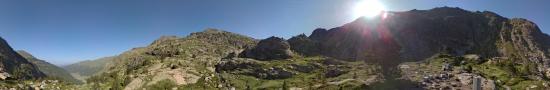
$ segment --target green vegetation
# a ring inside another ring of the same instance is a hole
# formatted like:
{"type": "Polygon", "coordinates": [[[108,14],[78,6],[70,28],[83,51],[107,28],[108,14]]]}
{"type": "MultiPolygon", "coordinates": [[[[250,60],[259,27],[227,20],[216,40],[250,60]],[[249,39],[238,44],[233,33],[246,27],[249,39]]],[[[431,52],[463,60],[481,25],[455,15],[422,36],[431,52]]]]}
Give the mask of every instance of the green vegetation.
{"type": "MultiPolygon", "coordinates": [[[[174,81],[165,79],[165,80],[160,81],[155,84],[147,86],[146,89],[149,90],[172,90],[172,88],[176,87],[176,85],[174,81]]],[[[204,90],[206,90],[205,88],[204,90]]]]}
{"type": "Polygon", "coordinates": [[[229,85],[234,87],[238,89],[244,89],[249,88],[254,90],[259,89],[269,89],[292,88],[315,89],[356,89],[362,86],[368,79],[376,76],[375,71],[377,70],[375,65],[368,65],[361,61],[354,62],[340,61],[335,61],[342,64],[335,65],[331,63],[333,65],[322,65],[328,58],[322,57],[307,57],[303,58],[294,58],[290,60],[286,60],[264,61],[266,63],[257,63],[263,68],[277,67],[281,68],[285,68],[291,72],[296,73],[292,77],[284,79],[276,79],[272,80],[266,79],[259,79],[253,76],[245,74],[239,74],[222,73],[221,76],[229,82],[229,85]],[[288,68],[288,66],[292,66],[295,65],[320,65],[322,66],[313,66],[317,68],[310,72],[304,72],[296,71],[292,68],[288,68]],[[328,77],[327,75],[328,71],[334,66],[340,68],[337,68],[348,72],[342,74],[335,77],[328,77]]]}
{"type": "Polygon", "coordinates": [[[498,85],[504,85],[509,86],[514,89],[524,89],[530,85],[536,85],[540,87],[541,86],[543,81],[540,81],[535,79],[529,78],[532,75],[530,69],[537,65],[527,63],[525,64],[520,64],[509,62],[512,60],[507,60],[503,62],[495,64],[487,63],[478,64],[474,66],[473,67],[474,72],[481,74],[483,77],[487,77],[495,80],[499,80],[498,85]]]}
{"type": "MultiPolygon", "coordinates": [[[[525,62],[519,63],[520,60],[511,58],[509,59],[494,58],[491,60],[485,58],[481,58],[476,60],[462,57],[456,57],[448,55],[442,54],[436,57],[429,59],[424,63],[432,67],[428,67],[435,69],[432,71],[437,71],[441,69],[442,62],[449,63],[454,65],[454,67],[460,67],[457,69],[463,69],[464,71],[479,74],[483,77],[488,79],[495,80],[498,87],[500,88],[504,88],[504,86],[508,86],[513,89],[524,89],[533,85],[537,85],[542,90],[542,83],[547,81],[542,81],[528,77],[534,77],[532,73],[536,66],[537,65],[530,62],[525,62]]],[[[429,69],[425,71],[430,71],[429,69]]]]}

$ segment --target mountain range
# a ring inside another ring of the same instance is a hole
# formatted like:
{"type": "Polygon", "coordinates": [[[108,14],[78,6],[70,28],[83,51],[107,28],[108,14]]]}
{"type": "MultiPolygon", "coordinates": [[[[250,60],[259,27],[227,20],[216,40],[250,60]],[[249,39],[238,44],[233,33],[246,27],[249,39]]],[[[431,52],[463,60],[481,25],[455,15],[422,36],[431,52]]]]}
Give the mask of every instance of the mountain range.
{"type": "MultiPolygon", "coordinates": [[[[399,12],[384,12],[382,16],[372,17],[362,17],[342,26],[328,29],[320,28],[316,29],[309,35],[302,34],[286,39],[274,36],[264,39],[255,39],[247,36],[211,28],[182,37],[176,36],[164,36],[154,41],[148,46],[135,48],[118,55],[97,60],[87,61],[63,67],[74,76],[84,76],[79,79],[85,79],[83,84],[77,84],[67,87],[80,89],[123,90],[147,89],[156,90],[179,89],[183,90],[194,89],[263,90],[282,89],[286,90],[319,89],[327,90],[342,89],[406,90],[427,89],[470,89],[474,88],[493,89],[549,89],[550,66],[550,36],[541,32],[536,24],[525,19],[517,18],[510,19],[489,11],[469,11],[452,7],[439,7],[428,10],[414,10],[399,12]]],[[[29,58],[30,54],[21,53],[23,57],[15,52],[3,41],[0,45],[3,69],[17,80],[39,79],[48,76],[58,76],[69,77],[66,72],[53,75],[39,68],[46,64],[31,63],[33,58],[29,58]]]]}
{"type": "Polygon", "coordinates": [[[79,81],[71,76],[66,70],[57,66],[47,62],[43,60],[38,59],[27,52],[22,50],[15,51],[27,60],[29,61],[37,67],[39,71],[43,72],[45,75],[51,78],[57,78],[61,80],[68,81],[72,83],[81,83],[83,82],[79,81]]]}

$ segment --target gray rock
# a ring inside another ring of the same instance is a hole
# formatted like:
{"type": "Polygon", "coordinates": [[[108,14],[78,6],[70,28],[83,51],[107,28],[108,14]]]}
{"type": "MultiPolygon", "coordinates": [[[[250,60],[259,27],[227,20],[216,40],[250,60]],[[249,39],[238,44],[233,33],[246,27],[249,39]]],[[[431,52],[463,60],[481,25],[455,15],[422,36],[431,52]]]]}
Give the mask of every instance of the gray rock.
{"type": "Polygon", "coordinates": [[[290,45],[284,39],[276,37],[271,37],[260,41],[257,45],[256,47],[247,49],[240,54],[239,57],[248,58],[253,58],[259,60],[272,60],[283,59],[287,59],[292,57],[292,53],[290,50],[290,45]]]}

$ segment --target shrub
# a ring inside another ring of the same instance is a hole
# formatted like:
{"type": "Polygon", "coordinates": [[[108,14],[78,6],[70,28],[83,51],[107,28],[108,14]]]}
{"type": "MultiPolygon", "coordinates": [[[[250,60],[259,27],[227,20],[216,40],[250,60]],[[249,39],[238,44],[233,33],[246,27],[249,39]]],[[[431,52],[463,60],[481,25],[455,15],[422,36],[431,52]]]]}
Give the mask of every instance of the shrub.
{"type": "Polygon", "coordinates": [[[172,90],[172,88],[177,86],[175,82],[171,80],[167,79],[159,81],[155,84],[151,85],[147,87],[147,90],[172,90]]]}

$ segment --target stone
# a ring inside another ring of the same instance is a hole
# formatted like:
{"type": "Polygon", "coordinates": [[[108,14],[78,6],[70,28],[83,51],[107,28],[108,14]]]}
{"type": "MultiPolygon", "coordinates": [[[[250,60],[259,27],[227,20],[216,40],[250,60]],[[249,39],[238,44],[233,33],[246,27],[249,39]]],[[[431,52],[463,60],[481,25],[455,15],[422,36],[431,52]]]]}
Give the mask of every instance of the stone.
{"type": "Polygon", "coordinates": [[[1,74],[0,72],[0,79],[5,80],[10,77],[12,76],[10,74],[6,72],[2,72],[1,74]]]}
{"type": "Polygon", "coordinates": [[[343,74],[348,73],[348,71],[342,69],[336,68],[329,68],[329,70],[325,73],[325,77],[326,77],[330,78],[339,76],[343,74]]]}
{"type": "Polygon", "coordinates": [[[292,64],[291,66],[293,70],[295,70],[299,72],[308,73],[309,73],[316,69],[316,67],[311,64],[304,65],[292,64]]]}

